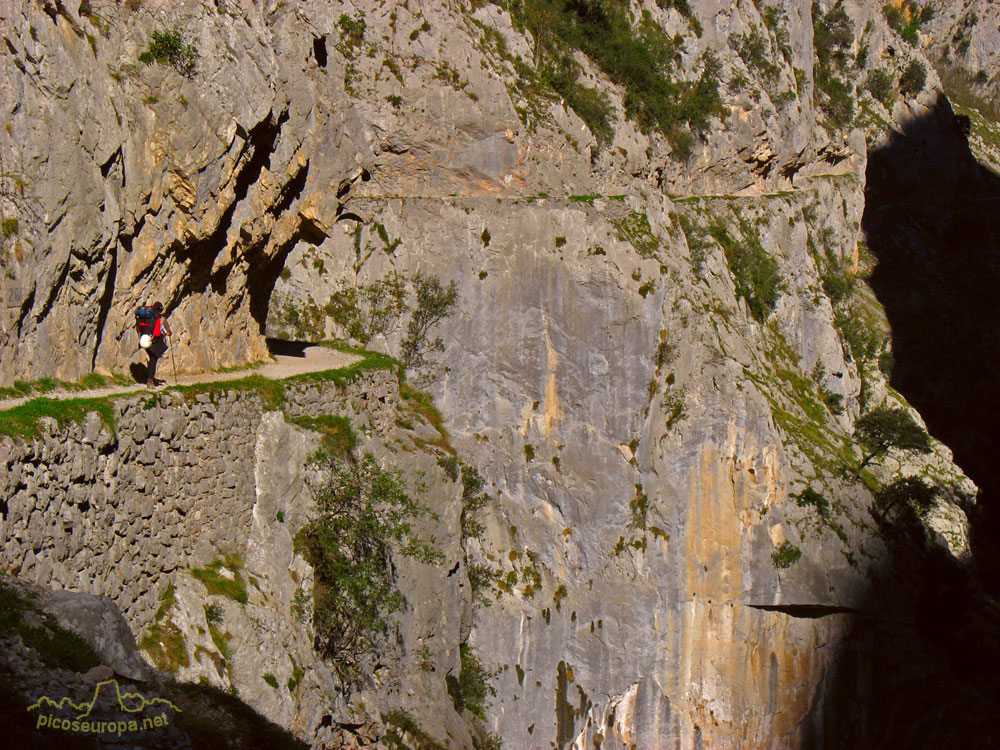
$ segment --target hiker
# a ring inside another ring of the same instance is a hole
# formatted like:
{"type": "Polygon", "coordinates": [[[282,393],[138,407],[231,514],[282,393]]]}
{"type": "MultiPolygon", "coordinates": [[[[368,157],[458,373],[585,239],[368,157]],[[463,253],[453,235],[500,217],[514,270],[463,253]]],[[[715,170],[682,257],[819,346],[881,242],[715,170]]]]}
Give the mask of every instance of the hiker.
{"type": "Polygon", "coordinates": [[[139,308],[136,313],[136,329],[140,336],[140,347],[146,350],[149,357],[149,363],[147,369],[147,386],[156,386],[155,374],[158,360],[168,349],[166,337],[171,336],[172,332],[166,320],[162,315],[163,307],[159,301],[150,306],[144,306],[139,308]]]}

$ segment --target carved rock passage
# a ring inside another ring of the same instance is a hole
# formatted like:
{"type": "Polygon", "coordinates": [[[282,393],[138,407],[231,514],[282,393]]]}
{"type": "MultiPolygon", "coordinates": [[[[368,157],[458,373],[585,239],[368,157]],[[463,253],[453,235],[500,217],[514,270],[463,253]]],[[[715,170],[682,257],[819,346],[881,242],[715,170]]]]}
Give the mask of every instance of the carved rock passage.
{"type": "Polygon", "coordinates": [[[37,3],[13,3],[3,9],[0,102],[9,116],[2,149],[4,171],[19,180],[19,233],[5,248],[7,273],[0,282],[5,307],[0,315],[0,382],[51,376],[74,380],[92,369],[123,371],[135,350],[132,313],[137,304],[162,300],[176,332],[174,352],[180,369],[204,369],[260,359],[267,353],[260,329],[272,287],[287,254],[297,242],[314,240],[335,223],[332,212],[322,230],[314,219],[305,228],[299,209],[357,176],[361,123],[348,107],[322,104],[343,97],[338,77],[315,79],[297,48],[311,38],[297,32],[290,16],[236,18],[201,3],[151,3],[138,12],[101,6],[101,17],[78,15],[72,2],[49,14],[37,3]],[[134,61],[151,32],[170,22],[203,32],[191,41],[201,49],[196,77],[189,81],[166,65],[140,65],[134,61]],[[315,153],[323,153],[320,165],[309,165],[315,153]]]}

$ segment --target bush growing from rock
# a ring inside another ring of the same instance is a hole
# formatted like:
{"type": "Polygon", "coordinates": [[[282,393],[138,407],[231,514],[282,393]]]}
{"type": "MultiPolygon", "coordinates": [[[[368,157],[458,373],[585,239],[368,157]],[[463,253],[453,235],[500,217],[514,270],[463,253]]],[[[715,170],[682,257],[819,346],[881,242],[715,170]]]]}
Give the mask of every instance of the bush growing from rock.
{"type": "Polygon", "coordinates": [[[860,417],[855,424],[855,439],[864,449],[864,456],[855,474],[860,475],[861,470],[872,460],[885,454],[892,448],[908,451],[927,453],[931,451],[930,437],[922,427],[916,423],[907,411],[901,408],[880,407],[860,417]]]}
{"type": "Polygon", "coordinates": [[[900,88],[903,94],[909,96],[915,96],[921,92],[925,85],[927,72],[925,66],[919,61],[912,61],[904,72],[900,81],[900,88]]]}
{"type": "Polygon", "coordinates": [[[431,351],[443,351],[443,343],[440,338],[434,339],[429,338],[430,329],[452,312],[458,301],[458,293],[454,280],[445,288],[438,277],[417,274],[412,277],[416,295],[416,306],[413,310],[407,329],[407,333],[401,345],[400,358],[406,368],[423,366],[426,362],[426,355],[431,351]]]}
{"type": "Polygon", "coordinates": [[[146,50],[139,55],[139,61],[148,64],[157,63],[170,65],[182,76],[189,78],[195,74],[199,52],[193,43],[187,42],[181,28],[176,26],[169,30],[158,29],[153,31],[151,40],[148,45],[146,50]]]}
{"type": "Polygon", "coordinates": [[[328,479],[313,489],[317,515],[298,532],[295,542],[315,571],[313,608],[318,650],[331,660],[345,684],[355,683],[363,677],[365,660],[377,647],[388,626],[388,618],[403,605],[403,597],[396,587],[392,551],[429,563],[439,561],[441,554],[415,534],[411,522],[426,510],[404,491],[401,472],[381,469],[371,454],[366,454],[355,463],[338,463],[327,457],[313,464],[315,468],[328,474],[328,479]]]}
{"type": "Polygon", "coordinates": [[[785,569],[789,568],[793,565],[801,558],[802,554],[801,549],[786,539],[779,548],[772,553],[771,557],[774,567],[780,569],[785,569]]]}
{"type": "Polygon", "coordinates": [[[758,322],[764,322],[769,316],[785,288],[785,283],[776,261],[764,249],[756,230],[748,226],[743,227],[745,236],[742,242],[735,241],[722,224],[714,224],[707,230],[723,249],[727,262],[734,278],[736,297],[745,299],[751,314],[758,322]]]}
{"type": "Polygon", "coordinates": [[[876,99],[883,104],[887,105],[891,97],[894,83],[892,75],[881,69],[873,69],[869,74],[864,88],[876,99]]]}
{"type": "Polygon", "coordinates": [[[880,526],[887,517],[890,510],[901,506],[919,514],[924,514],[929,509],[940,492],[939,488],[928,484],[918,477],[907,477],[895,481],[877,492],[875,496],[875,517],[880,526]]]}

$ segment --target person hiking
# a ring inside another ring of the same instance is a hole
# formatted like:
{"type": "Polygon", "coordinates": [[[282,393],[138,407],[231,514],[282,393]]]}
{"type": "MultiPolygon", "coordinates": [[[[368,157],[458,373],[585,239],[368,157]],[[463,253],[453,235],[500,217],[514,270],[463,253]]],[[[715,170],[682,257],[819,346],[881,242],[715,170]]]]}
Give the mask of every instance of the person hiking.
{"type": "Polygon", "coordinates": [[[167,337],[172,335],[171,328],[162,314],[163,308],[161,302],[156,302],[152,306],[140,308],[136,315],[137,319],[137,331],[140,335],[140,346],[146,350],[149,358],[149,363],[147,369],[147,386],[153,386],[157,384],[155,376],[158,360],[168,350],[167,337]]]}

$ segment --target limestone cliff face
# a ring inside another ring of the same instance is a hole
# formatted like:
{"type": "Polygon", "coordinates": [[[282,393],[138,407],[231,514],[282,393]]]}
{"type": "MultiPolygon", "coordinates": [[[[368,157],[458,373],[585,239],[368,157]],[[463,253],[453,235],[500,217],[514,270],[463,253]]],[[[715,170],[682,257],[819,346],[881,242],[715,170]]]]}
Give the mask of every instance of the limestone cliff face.
{"type": "MultiPolygon", "coordinates": [[[[522,74],[537,44],[501,4],[173,3],[146,0],[142,4],[19,3],[3,8],[4,168],[25,176],[25,194],[5,198],[21,219],[17,236],[6,237],[0,327],[0,382],[48,374],[70,379],[95,368],[123,369],[131,356],[130,310],[149,297],[162,297],[178,332],[175,352],[185,370],[226,365],[262,357],[264,335],[315,337],[347,334],[325,311],[335,291],[400,275],[432,274],[457,285],[460,306],[437,330],[445,345],[429,381],[460,455],[483,472],[492,496],[482,540],[468,543],[472,559],[496,573],[491,605],[471,611],[458,583],[403,569],[403,581],[428,604],[406,624],[404,668],[428,631],[446,634],[430,648],[453,667],[455,644],[468,639],[496,677],[486,725],[512,747],[849,747],[882,740],[850,697],[894,677],[864,660],[878,646],[849,640],[873,618],[912,617],[914,593],[869,513],[873,494],[851,473],[861,459],[850,438],[856,416],[879,403],[903,404],[878,369],[887,323],[862,279],[847,293],[834,282],[872,269],[861,234],[868,145],[881,143],[885,130],[932,113],[934,74],[923,92],[882,103],[860,92],[848,122],[837,127],[820,89],[812,10],[803,3],[778,3],[785,16],[764,16],[754,3],[694,2],[693,17],[654,1],[632,7],[683,41],[677,78],[697,80],[708,51],[718,62],[722,105],[685,160],[666,137],[642,132],[624,113],[624,92],[579,53],[583,76],[613,103],[614,135],[603,144],[562,99],[534,92],[522,74]],[[201,52],[194,76],[136,61],[154,30],[177,25],[201,52]],[[775,262],[775,298],[762,310],[740,269],[740,254],[758,252],[775,262]],[[827,499],[829,513],[791,497],[809,486],[827,499]],[[779,568],[781,549],[799,549],[799,561],[779,568]],[[845,652],[859,660],[845,679],[845,652]]],[[[248,686],[270,717],[321,744],[323,716],[350,723],[303,631],[272,615],[273,602],[289,604],[296,588],[284,571],[310,575],[270,511],[295,512],[307,440],[280,420],[232,407],[232,420],[254,422],[231,447],[243,470],[222,472],[223,490],[244,499],[227,522],[151,548],[122,606],[135,629],[150,625],[159,575],[171,575],[178,546],[200,566],[211,560],[199,547],[223,532],[248,541],[246,568],[265,581],[250,616],[227,604],[224,616],[245,618],[233,676],[193,663],[183,675],[248,686]],[[281,681],[292,667],[283,650],[312,673],[309,699],[274,698],[252,673],[261,659],[281,681]]],[[[872,474],[872,486],[905,474],[933,477],[944,489],[928,521],[928,543],[955,561],[969,555],[962,497],[975,491],[940,445],[926,460],[892,455],[872,474]]],[[[873,66],[899,72],[920,55],[886,27],[878,3],[845,2],[844,85],[862,84],[873,66]]],[[[444,706],[444,731],[457,746],[474,742],[435,674],[402,668],[382,688],[431,717],[444,706]]],[[[65,586],[98,587],[89,553],[69,567],[56,542],[28,552],[25,538],[3,553],[29,577],[65,586]]],[[[44,539],[53,501],[30,501],[51,479],[33,475],[29,448],[9,453],[23,511],[15,526],[44,539]]],[[[194,582],[176,586],[182,628],[206,654],[213,652],[194,582]]],[[[193,457],[187,503],[216,488],[193,457]]],[[[398,354],[403,324],[370,344],[398,354]]]]}
{"type": "MultiPolygon", "coordinates": [[[[468,14],[461,5],[357,6],[369,31],[356,45],[337,23],[343,8],[320,2],[286,4],[142,2],[137,4],[18,1],[2,8],[5,45],[0,103],[5,114],[2,142],[4,217],[17,220],[4,234],[3,316],[0,320],[0,382],[46,376],[75,379],[95,368],[121,370],[134,354],[130,314],[140,302],[161,299],[177,325],[176,355],[183,369],[204,369],[258,359],[264,354],[261,333],[274,284],[289,252],[323,244],[339,222],[356,216],[349,200],[356,194],[387,196],[505,195],[618,193],[646,183],[668,190],[729,193],[778,186],[864,152],[857,137],[827,134],[813,106],[811,16],[794,4],[786,8],[787,60],[780,56],[776,83],[766,89],[726,40],[765,27],[753,4],[704,4],[697,7],[701,36],[680,13],[651,4],[645,9],[669,33],[684,37],[683,75],[694,76],[702,52],[711,51],[722,63],[721,79],[743,81],[726,96],[729,113],[686,163],[670,158],[666,140],[641,134],[619,111],[614,140],[601,150],[581,119],[556,99],[533,97],[519,88],[514,59],[531,59],[530,45],[505,12],[490,4],[468,14]],[[138,62],[154,31],[177,27],[198,50],[196,71],[187,78],[169,65],[138,62]]],[[[852,20],[859,34],[875,11],[859,4],[852,20]]],[[[620,105],[622,93],[611,86],[607,95],[620,105]]]]}

